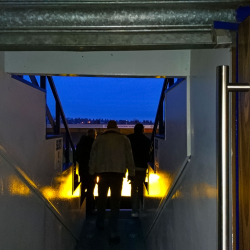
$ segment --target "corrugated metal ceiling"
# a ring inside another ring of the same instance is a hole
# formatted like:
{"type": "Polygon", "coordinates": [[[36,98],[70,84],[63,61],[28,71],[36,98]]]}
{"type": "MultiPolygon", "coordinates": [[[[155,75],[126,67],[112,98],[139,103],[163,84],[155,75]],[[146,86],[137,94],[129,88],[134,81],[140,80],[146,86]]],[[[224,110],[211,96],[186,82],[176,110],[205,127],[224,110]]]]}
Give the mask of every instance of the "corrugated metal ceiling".
{"type": "Polygon", "coordinates": [[[233,31],[223,30],[215,30],[213,26],[214,21],[219,21],[233,23],[237,22],[236,15],[236,9],[240,6],[250,4],[250,1],[93,1],[46,1],[42,0],[32,1],[0,1],[0,50],[73,50],[77,51],[94,50],[125,50],[158,49],[183,49],[228,47],[233,46],[235,36],[233,31]]]}

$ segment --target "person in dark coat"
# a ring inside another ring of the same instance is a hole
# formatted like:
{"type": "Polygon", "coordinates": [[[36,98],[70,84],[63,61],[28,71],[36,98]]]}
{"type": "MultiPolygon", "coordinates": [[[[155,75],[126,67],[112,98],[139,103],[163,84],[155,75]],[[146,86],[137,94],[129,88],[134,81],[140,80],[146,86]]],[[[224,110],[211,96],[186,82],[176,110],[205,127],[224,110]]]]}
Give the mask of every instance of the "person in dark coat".
{"type": "Polygon", "coordinates": [[[145,136],[144,133],[144,126],[139,123],[135,125],[134,130],[134,134],[127,135],[131,144],[133,155],[135,166],[135,177],[133,181],[131,183],[131,193],[132,213],[132,217],[136,218],[139,217],[140,200],[141,202],[143,195],[143,183],[145,180],[146,175],[146,171],[148,167],[148,163],[150,154],[150,149],[151,143],[150,139],[145,136]]]}
{"type": "Polygon", "coordinates": [[[89,214],[93,212],[95,208],[94,197],[94,189],[96,182],[96,176],[94,175],[90,175],[89,172],[89,166],[90,154],[92,147],[94,141],[97,135],[96,130],[94,129],[89,129],[88,132],[87,136],[83,135],[80,140],[76,147],[76,159],[79,164],[79,169],[80,181],[82,182],[81,187],[81,204],[84,200],[86,196],[86,213],[89,214]]]}
{"type": "Polygon", "coordinates": [[[99,175],[98,192],[97,215],[96,226],[99,230],[104,230],[107,196],[109,187],[111,192],[110,203],[111,208],[109,220],[109,242],[111,245],[120,243],[120,238],[118,230],[118,222],[120,205],[122,189],[123,179],[127,170],[129,175],[127,179],[132,180],[135,173],[135,166],[134,164],[131,146],[129,140],[126,136],[119,133],[116,121],[110,120],[107,127],[107,131],[97,138],[94,143],[91,151],[90,162],[90,166],[89,168],[90,174],[95,174],[99,175]]]}

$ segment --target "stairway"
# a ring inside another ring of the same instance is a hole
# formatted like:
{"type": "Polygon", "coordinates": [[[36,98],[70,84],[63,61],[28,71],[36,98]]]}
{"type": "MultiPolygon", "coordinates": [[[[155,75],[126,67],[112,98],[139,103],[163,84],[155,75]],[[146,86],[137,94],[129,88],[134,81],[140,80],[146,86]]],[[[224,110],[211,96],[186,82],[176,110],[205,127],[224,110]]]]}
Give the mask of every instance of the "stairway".
{"type": "MultiPolygon", "coordinates": [[[[96,216],[92,216],[87,218],[84,223],[79,239],[79,241],[75,249],[76,250],[106,250],[110,249],[115,250],[146,250],[145,245],[142,229],[141,223],[140,219],[132,219],[130,216],[132,210],[127,210],[123,209],[125,210],[120,210],[119,229],[119,233],[121,238],[121,242],[116,245],[109,245],[109,240],[107,226],[104,231],[98,231],[95,226],[96,216]]],[[[109,218],[109,211],[106,211],[106,217],[109,218]]],[[[106,218],[106,226],[108,221],[106,218]]]]}

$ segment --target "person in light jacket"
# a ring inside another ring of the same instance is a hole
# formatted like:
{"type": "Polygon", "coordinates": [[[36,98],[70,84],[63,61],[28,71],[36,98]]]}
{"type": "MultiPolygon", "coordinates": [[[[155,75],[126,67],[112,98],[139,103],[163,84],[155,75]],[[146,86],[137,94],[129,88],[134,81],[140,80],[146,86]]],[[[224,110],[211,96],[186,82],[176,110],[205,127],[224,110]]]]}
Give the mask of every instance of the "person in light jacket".
{"type": "Polygon", "coordinates": [[[128,168],[129,180],[132,180],[135,174],[135,167],[130,142],[127,137],[119,133],[116,121],[112,120],[108,124],[106,132],[98,137],[93,144],[90,157],[89,168],[89,172],[91,175],[95,174],[99,175],[98,192],[97,215],[96,226],[99,230],[104,230],[104,225],[106,205],[109,186],[111,191],[111,212],[109,220],[110,236],[109,240],[110,244],[116,244],[120,242],[120,238],[117,231],[120,204],[123,179],[128,168]]]}

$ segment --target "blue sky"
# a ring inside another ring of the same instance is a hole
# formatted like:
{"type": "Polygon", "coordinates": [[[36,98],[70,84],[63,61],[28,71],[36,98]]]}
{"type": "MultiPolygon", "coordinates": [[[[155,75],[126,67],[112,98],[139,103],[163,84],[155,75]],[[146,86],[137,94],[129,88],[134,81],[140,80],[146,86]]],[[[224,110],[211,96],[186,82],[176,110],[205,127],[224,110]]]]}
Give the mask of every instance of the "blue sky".
{"type": "MultiPolygon", "coordinates": [[[[66,117],[72,118],[84,118],[97,119],[101,118],[106,119],[124,119],[131,120],[135,119],[144,120],[150,120],[154,121],[164,79],[148,78],[115,78],[93,77],[57,77],[53,77],[66,117]]],[[[49,85],[47,88],[47,102],[53,116],[55,113],[55,104],[49,85]]]]}

